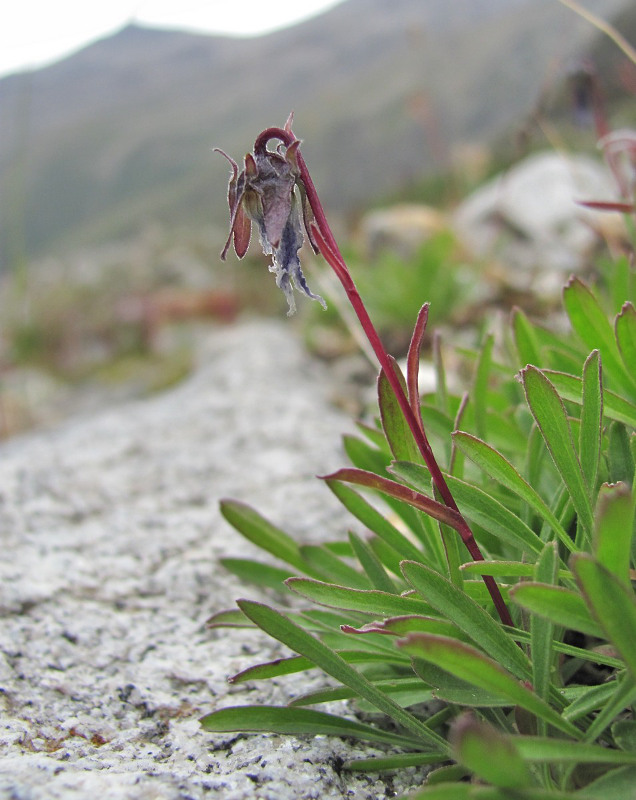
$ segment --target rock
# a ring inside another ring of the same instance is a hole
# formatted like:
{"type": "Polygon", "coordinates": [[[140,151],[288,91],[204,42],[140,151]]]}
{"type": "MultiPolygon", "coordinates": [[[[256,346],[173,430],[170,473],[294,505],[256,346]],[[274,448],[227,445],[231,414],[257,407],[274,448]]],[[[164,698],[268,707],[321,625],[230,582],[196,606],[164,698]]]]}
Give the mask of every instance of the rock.
{"type": "MultiPolygon", "coordinates": [[[[219,517],[218,499],[229,495],[250,503],[298,538],[312,541],[344,535],[350,520],[315,475],[343,465],[339,435],[351,425],[325,401],[328,382],[321,366],[309,359],[295,341],[289,324],[255,323],[233,326],[210,337],[200,369],[179,387],[154,398],[118,406],[96,416],[11,440],[0,447],[0,532],[3,556],[0,566],[0,697],[4,708],[0,732],[0,797],[4,800],[85,800],[89,798],[144,800],[277,798],[362,798],[387,796],[391,786],[398,794],[421,781],[421,773],[406,772],[387,785],[378,776],[339,772],[341,760],[379,751],[333,738],[215,735],[203,732],[197,719],[216,708],[245,703],[285,703],[290,696],[325,684],[320,675],[230,687],[225,678],[249,664],[279,656],[284,650],[263,635],[243,630],[208,631],[204,622],[214,611],[231,606],[238,596],[261,597],[257,589],[242,585],[218,565],[219,556],[257,553],[219,517]]],[[[339,703],[330,709],[352,711],[339,703]]]]}
{"type": "Polygon", "coordinates": [[[614,181],[604,164],[582,155],[564,156],[554,152],[544,152],[530,156],[503,174],[478,189],[461,204],[454,215],[453,224],[458,237],[470,253],[481,259],[495,260],[502,266],[504,282],[517,289],[546,293],[559,292],[568,273],[581,271],[586,265],[603,232],[621,222],[618,214],[585,209],[576,201],[616,199],[617,189],[614,181]]]}

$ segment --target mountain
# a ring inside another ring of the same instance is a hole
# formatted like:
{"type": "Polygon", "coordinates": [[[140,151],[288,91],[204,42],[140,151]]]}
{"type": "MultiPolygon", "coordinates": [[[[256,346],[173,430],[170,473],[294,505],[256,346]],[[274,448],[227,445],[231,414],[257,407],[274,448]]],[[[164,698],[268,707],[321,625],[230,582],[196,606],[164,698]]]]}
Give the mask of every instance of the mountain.
{"type": "MultiPolygon", "coordinates": [[[[213,226],[220,238],[226,218],[225,197],[228,166],[211,148],[218,145],[239,160],[262,128],[283,123],[292,108],[295,112],[295,129],[305,142],[303,150],[327,208],[344,213],[444,166],[457,145],[491,142],[532,108],[546,81],[582,54],[596,35],[595,28],[553,0],[348,0],[321,15],[285,30],[250,39],[211,36],[130,26],[58,63],[33,72],[9,76],[0,81],[0,268],[23,254],[30,256],[124,236],[153,219],[165,225],[213,226]]],[[[608,19],[630,6],[632,0],[588,0],[587,7],[608,19]]]]}

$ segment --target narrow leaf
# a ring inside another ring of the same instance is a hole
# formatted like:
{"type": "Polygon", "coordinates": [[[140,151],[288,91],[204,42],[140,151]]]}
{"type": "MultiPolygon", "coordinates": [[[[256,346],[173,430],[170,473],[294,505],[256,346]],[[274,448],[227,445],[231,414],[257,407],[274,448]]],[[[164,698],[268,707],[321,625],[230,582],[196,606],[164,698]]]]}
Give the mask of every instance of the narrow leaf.
{"type": "Polygon", "coordinates": [[[548,585],[532,582],[524,582],[518,584],[510,590],[510,599],[514,602],[531,612],[539,615],[557,625],[579,631],[588,635],[602,638],[602,630],[592,617],[583,599],[576,593],[562,587],[548,585]]]}
{"type": "MultiPolygon", "coordinates": [[[[302,656],[291,656],[251,666],[228,678],[229,683],[236,684],[254,680],[263,680],[301,672],[314,668],[314,664],[302,656]]],[[[383,664],[387,664],[387,654],[383,652],[374,653],[362,650],[343,650],[338,653],[347,663],[354,664],[360,663],[365,664],[377,662],[383,664]]],[[[396,659],[396,663],[400,663],[400,660],[396,659]]]]}
{"type": "Polygon", "coordinates": [[[409,753],[405,754],[399,754],[360,759],[346,762],[342,768],[347,771],[380,772],[384,772],[437,763],[442,760],[438,754],[422,753],[409,753]]]}
{"type": "Polygon", "coordinates": [[[515,743],[519,752],[525,761],[539,763],[543,762],[567,764],[578,763],[619,764],[636,764],[636,753],[630,753],[598,745],[575,741],[553,738],[520,736],[515,738],[515,743]]]}
{"type": "Polygon", "coordinates": [[[366,614],[382,617],[382,616],[420,614],[429,615],[431,611],[431,606],[417,598],[386,593],[375,590],[357,590],[312,579],[292,578],[287,581],[287,585],[291,590],[312,601],[324,606],[362,612],[366,614]]]}
{"type": "Polygon", "coordinates": [[[571,563],[572,569],[590,610],[602,629],[608,641],[614,645],[622,657],[633,679],[636,679],[636,602],[631,585],[627,586],[588,554],[581,553],[572,556],[571,563]]]}
{"type": "Polygon", "coordinates": [[[360,573],[328,550],[326,547],[318,545],[301,545],[299,549],[302,557],[323,579],[346,585],[352,588],[365,589],[370,588],[370,584],[366,576],[360,573]]]}
{"type": "Polygon", "coordinates": [[[520,368],[531,364],[537,366],[541,363],[539,344],[534,330],[526,315],[519,308],[515,307],[512,312],[512,326],[515,344],[519,360],[520,368]]]}
{"type": "Polygon", "coordinates": [[[636,363],[636,310],[631,302],[626,302],[617,316],[615,322],[615,334],[621,356],[625,367],[628,372],[633,374],[636,363]]]}
{"type": "MultiPolygon", "coordinates": [[[[551,621],[538,615],[532,615],[530,622],[531,644],[533,675],[533,686],[538,695],[548,701],[550,686],[550,679],[553,662],[553,653],[552,644],[555,626],[551,621]]],[[[555,541],[547,544],[540,556],[535,567],[535,580],[539,583],[554,584],[557,577],[558,557],[555,541]]]]}
{"type": "Polygon", "coordinates": [[[633,393],[636,388],[635,381],[623,364],[617,344],[614,331],[605,313],[588,287],[579,278],[572,278],[564,289],[563,299],[565,308],[573,328],[585,345],[591,349],[599,349],[606,372],[616,383],[629,392],[633,393]]]}
{"type": "Polygon", "coordinates": [[[551,526],[561,542],[570,550],[574,549],[574,544],[571,539],[547,504],[530,484],[524,479],[510,462],[496,450],[476,437],[462,431],[456,431],[453,435],[454,442],[470,460],[482,469],[492,478],[521,498],[534,511],[551,526]]]}
{"type": "Polygon", "coordinates": [[[254,561],[249,559],[233,558],[223,558],[219,560],[223,567],[236,576],[243,582],[247,582],[270,588],[280,591],[284,589],[283,581],[289,577],[293,576],[294,572],[289,569],[280,568],[254,561]]]}
{"type": "Polygon", "coordinates": [[[382,477],[374,473],[358,469],[344,468],[328,476],[324,476],[324,480],[334,480],[347,482],[371,488],[421,510],[438,520],[456,529],[462,525],[462,520],[458,513],[444,505],[408,487],[396,482],[382,477]]]}
{"type": "Polygon", "coordinates": [[[373,588],[386,592],[394,594],[398,593],[394,583],[387,573],[379,559],[369,545],[353,532],[349,532],[349,539],[354,553],[368,577],[373,588]]]}
{"type": "Polygon", "coordinates": [[[483,780],[500,788],[519,789],[527,787],[531,782],[530,774],[527,766],[516,748],[512,737],[504,735],[493,727],[479,720],[470,713],[465,713],[455,720],[451,729],[451,739],[454,758],[473,773],[483,780]]]}
{"type": "Polygon", "coordinates": [[[614,483],[621,481],[632,485],[634,478],[634,459],[630,442],[630,438],[624,425],[612,421],[609,427],[609,442],[606,454],[608,470],[608,478],[609,482],[614,483]]]}
{"type": "Polygon", "coordinates": [[[206,627],[211,629],[228,627],[253,628],[254,624],[238,609],[234,608],[221,610],[212,615],[206,622],[206,627]]]}
{"type": "MultiPolygon", "coordinates": [[[[373,685],[395,700],[402,708],[431,701],[433,696],[430,688],[418,678],[408,678],[370,679],[373,685]]],[[[293,698],[289,703],[290,708],[337,701],[354,699],[358,698],[358,693],[348,687],[338,686],[323,689],[299,695],[293,698]]]]}
{"type": "Polygon", "coordinates": [[[351,666],[346,663],[337,653],[295,624],[278,611],[262,604],[246,600],[239,600],[238,604],[242,611],[269,635],[285,644],[300,655],[303,655],[334,678],[353,690],[408,731],[420,742],[437,751],[444,752],[448,749],[445,741],[421,722],[394,702],[351,666]]]}
{"type": "Polygon", "coordinates": [[[599,466],[601,449],[603,408],[603,394],[601,378],[601,364],[598,350],[594,350],[588,357],[583,368],[581,421],[579,433],[579,456],[584,477],[590,493],[594,492],[596,485],[599,466]]]}
{"type": "MultiPolygon", "coordinates": [[[[490,495],[478,487],[447,474],[445,478],[449,488],[458,505],[463,516],[470,522],[481,526],[491,534],[522,552],[537,554],[542,550],[544,544],[538,535],[515,514],[490,495]]],[[[419,465],[402,462],[392,465],[391,471],[399,477],[417,488],[423,486],[429,475],[428,471],[419,465]]]]}
{"type": "Polygon", "coordinates": [[[474,382],[471,394],[474,410],[474,420],[478,436],[483,439],[487,437],[488,430],[486,409],[487,411],[487,401],[492,359],[492,351],[494,344],[494,338],[491,333],[486,338],[480,350],[477,365],[474,382]]]}
{"type": "Polygon", "coordinates": [[[476,644],[519,678],[530,680],[532,673],[529,661],[522,651],[489,614],[466,594],[441,575],[424,565],[412,562],[403,562],[402,567],[405,578],[424,599],[436,610],[460,629],[476,644]]]}
{"type": "MultiPolygon", "coordinates": [[[[388,443],[394,458],[399,460],[420,461],[421,457],[409,426],[384,370],[380,370],[377,388],[381,423],[388,443]]],[[[391,359],[391,363],[398,378],[403,387],[405,394],[407,390],[403,375],[395,359],[391,359]]]]}
{"type": "Polygon", "coordinates": [[[634,504],[629,487],[622,482],[611,485],[604,484],[601,488],[597,503],[595,523],[594,552],[597,560],[621,582],[628,586],[630,582],[630,559],[634,520],[634,504]]]}
{"type": "Polygon", "coordinates": [[[593,527],[592,512],[588,490],[580,464],[563,403],[555,388],[541,371],[533,367],[527,367],[522,372],[522,378],[528,404],[541,432],[547,447],[562,478],[569,491],[572,502],[581,522],[590,539],[593,527]]]}
{"type": "Polygon", "coordinates": [[[627,800],[632,800],[634,787],[636,784],[636,767],[630,766],[616,769],[606,773],[578,792],[577,795],[581,798],[592,800],[627,800]]]}
{"type": "MultiPolygon", "coordinates": [[[[409,404],[417,420],[419,420],[421,414],[419,388],[419,367],[422,344],[428,320],[430,303],[425,303],[419,311],[407,354],[407,380],[409,404]]],[[[410,458],[406,460],[414,460],[410,458]]]]}
{"type": "MultiPolygon", "coordinates": [[[[603,393],[605,418],[636,427],[636,408],[632,402],[605,388],[603,393]]],[[[573,375],[558,371],[545,369],[543,372],[553,384],[563,399],[581,405],[581,379],[573,375]]]]}
{"type": "Polygon", "coordinates": [[[474,648],[453,639],[426,634],[412,633],[405,639],[398,642],[398,646],[414,658],[420,658],[430,662],[463,680],[472,683],[477,687],[506,699],[512,705],[521,707],[575,738],[580,738],[581,734],[573,725],[562,718],[552,707],[510,674],[502,666],[474,648]]]}
{"type": "MultiPolygon", "coordinates": [[[[461,565],[461,570],[467,575],[478,575],[487,574],[502,577],[531,578],[534,577],[535,566],[530,563],[500,560],[494,561],[488,560],[486,561],[479,561],[467,562],[461,565]]],[[[573,577],[569,570],[565,569],[559,569],[558,574],[559,580],[568,581],[573,582],[573,577]]]]}
{"type": "Polygon", "coordinates": [[[283,531],[273,525],[256,511],[249,506],[238,501],[226,499],[221,501],[220,508],[222,514],[227,521],[247,539],[259,547],[298,569],[304,573],[313,575],[314,573],[301,556],[297,543],[283,531]]]}
{"type": "Polygon", "coordinates": [[[384,541],[403,558],[419,559],[422,555],[414,545],[384,516],[358,493],[340,482],[337,476],[328,476],[325,480],[326,484],[345,507],[351,513],[370,530],[384,541]]]}
{"type": "Polygon", "coordinates": [[[265,732],[289,735],[325,735],[347,737],[407,747],[413,747],[412,739],[380,730],[374,727],[323,712],[309,709],[269,706],[250,705],[224,708],[204,716],[200,721],[203,728],[210,732],[265,732]]]}

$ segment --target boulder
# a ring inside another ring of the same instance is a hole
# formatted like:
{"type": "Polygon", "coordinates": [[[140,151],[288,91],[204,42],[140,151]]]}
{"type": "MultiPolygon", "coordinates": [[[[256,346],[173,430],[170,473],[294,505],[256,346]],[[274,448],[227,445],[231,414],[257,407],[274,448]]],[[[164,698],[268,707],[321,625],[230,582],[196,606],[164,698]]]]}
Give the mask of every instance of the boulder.
{"type": "Polygon", "coordinates": [[[504,281],[514,288],[542,292],[560,291],[563,281],[571,273],[584,269],[600,239],[610,230],[614,236],[621,230],[622,222],[619,215],[585,208],[578,202],[587,200],[602,201],[616,199],[617,189],[613,177],[602,163],[582,155],[564,155],[554,152],[541,152],[530,156],[478,189],[460,204],[453,217],[453,226],[459,239],[475,258],[496,262],[502,268],[504,281]]]}
{"type": "MultiPolygon", "coordinates": [[[[207,617],[243,596],[263,599],[258,589],[243,585],[219,565],[220,556],[257,554],[219,515],[218,500],[227,495],[248,502],[299,539],[313,541],[345,535],[351,521],[316,475],[343,465],[339,436],[351,423],[327,403],[327,373],[304,353],[286,323],[238,323],[212,335],[203,350],[200,369],[180,386],[151,399],[121,405],[99,414],[10,440],[0,447],[0,533],[3,557],[0,566],[0,695],[3,711],[0,729],[0,798],[16,800],[120,800],[314,798],[359,800],[402,792],[423,779],[412,771],[398,778],[340,772],[341,760],[379,752],[374,748],[327,737],[306,738],[209,734],[201,730],[198,718],[216,708],[247,703],[284,704],[292,695],[324,685],[324,677],[310,673],[288,681],[227,685],[227,677],[250,664],[280,656],[284,650],[262,634],[239,629],[215,631],[206,628],[207,617]]],[[[328,708],[346,713],[353,711],[341,702],[328,708]]]]}

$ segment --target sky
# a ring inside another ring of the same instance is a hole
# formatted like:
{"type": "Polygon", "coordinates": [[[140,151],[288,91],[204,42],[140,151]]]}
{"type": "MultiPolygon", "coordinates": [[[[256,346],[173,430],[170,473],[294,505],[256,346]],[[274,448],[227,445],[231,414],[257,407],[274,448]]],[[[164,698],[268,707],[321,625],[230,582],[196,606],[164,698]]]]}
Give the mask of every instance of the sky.
{"type": "Polygon", "coordinates": [[[264,0],[53,0],[9,0],[2,4],[0,15],[0,76],[52,63],[68,55],[95,40],[115,32],[124,25],[131,22],[157,27],[175,28],[210,33],[237,35],[254,35],[285,27],[336,5],[343,0],[295,0],[291,2],[268,3],[264,0]]]}

